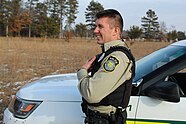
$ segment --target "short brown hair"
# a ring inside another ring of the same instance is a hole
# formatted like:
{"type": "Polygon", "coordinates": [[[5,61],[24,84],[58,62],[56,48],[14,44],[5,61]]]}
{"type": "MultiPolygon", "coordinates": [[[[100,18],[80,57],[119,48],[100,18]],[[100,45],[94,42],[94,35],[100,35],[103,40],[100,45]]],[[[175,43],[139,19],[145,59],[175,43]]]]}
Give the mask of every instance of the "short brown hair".
{"type": "Polygon", "coordinates": [[[117,10],[113,9],[108,9],[106,10],[101,11],[96,14],[96,19],[103,18],[101,17],[106,17],[114,19],[115,23],[115,27],[117,23],[117,26],[119,26],[121,33],[123,29],[123,19],[121,15],[117,10]]]}

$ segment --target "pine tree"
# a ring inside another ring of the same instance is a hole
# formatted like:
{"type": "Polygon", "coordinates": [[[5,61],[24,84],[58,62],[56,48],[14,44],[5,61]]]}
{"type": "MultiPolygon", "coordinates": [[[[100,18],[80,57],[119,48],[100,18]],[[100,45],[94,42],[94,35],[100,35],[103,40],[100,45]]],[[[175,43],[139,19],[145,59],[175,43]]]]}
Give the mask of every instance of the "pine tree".
{"type": "Polygon", "coordinates": [[[95,24],[96,18],[95,17],[98,12],[104,10],[103,4],[102,6],[99,2],[94,2],[96,1],[92,0],[86,9],[85,13],[87,26],[90,31],[93,31],[95,28],[95,24]]]}
{"type": "Polygon", "coordinates": [[[31,32],[32,22],[33,17],[34,18],[35,14],[34,10],[35,12],[35,7],[39,0],[28,0],[26,3],[26,7],[29,11],[29,15],[31,19],[31,23],[29,25],[28,33],[28,37],[31,37],[32,33],[31,35],[32,30],[31,32]]]}
{"type": "Polygon", "coordinates": [[[146,38],[155,38],[157,34],[159,31],[159,22],[157,21],[158,19],[157,15],[154,13],[156,12],[150,9],[146,12],[147,16],[148,17],[143,16],[141,19],[142,23],[142,27],[143,27],[146,38]]]}
{"type": "Polygon", "coordinates": [[[59,33],[60,31],[59,36],[60,40],[61,39],[63,35],[63,21],[65,17],[66,11],[65,13],[66,9],[66,3],[65,5],[66,1],[67,0],[58,0],[59,6],[59,10],[60,24],[60,29],[59,33]]]}
{"type": "Polygon", "coordinates": [[[48,23],[49,26],[48,27],[49,29],[47,30],[48,34],[49,35],[58,36],[60,31],[60,18],[59,14],[60,14],[59,12],[60,8],[59,4],[60,5],[58,0],[49,0],[49,6],[48,10],[49,14],[48,13],[49,17],[47,17],[51,19],[49,19],[50,21],[48,23]]]}
{"type": "Polygon", "coordinates": [[[77,18],[76,14],[78,13],[78,1],[76,0],[67,0],[66,4],[67,4],[66,14],[67,18],[67,28],[69,31],[72,27],[73,22],[74,23],[76,18],[77,18]]]}
{"type": "Polygon", "coordinates": [[[6,35],[8,38],[9,27],[9,23],[11,11],[11,8],[10,3],[12,2],[5,0],[1,0],[0,3],[0,35],[6,35]]]}
{"type": "Polygon", "coordinates": [[[47,36],[48,24],[47,9],[47,4],[45,3],[37,3],[35,9],[35,15],[33,19],[33,23],[32,27],[33,31],[32,33],[34,36],[45,37],[47,36]]]}

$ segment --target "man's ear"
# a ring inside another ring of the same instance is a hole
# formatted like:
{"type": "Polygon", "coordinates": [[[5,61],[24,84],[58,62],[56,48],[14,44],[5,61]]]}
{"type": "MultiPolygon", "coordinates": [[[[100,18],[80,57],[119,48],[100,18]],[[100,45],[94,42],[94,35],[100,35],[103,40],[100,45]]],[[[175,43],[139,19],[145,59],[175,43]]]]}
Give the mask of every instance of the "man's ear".
{"type": "Polygon", "coordinates": [[[120,34],[120,32],[121,32],[119,27],[116,27],[115,29],[118,34],[120,34]]]}
{"type": "Polygon", "coordinates": [[[114,30],[114,34],[117,35],[121,33],[119,32],[121,32],[119,27],[115,27],[114,30]]]}

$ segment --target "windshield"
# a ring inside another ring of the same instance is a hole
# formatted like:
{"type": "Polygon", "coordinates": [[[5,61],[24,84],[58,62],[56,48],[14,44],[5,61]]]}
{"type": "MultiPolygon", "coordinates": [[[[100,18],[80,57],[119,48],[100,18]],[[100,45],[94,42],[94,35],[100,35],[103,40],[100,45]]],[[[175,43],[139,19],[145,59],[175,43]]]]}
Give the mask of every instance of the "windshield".
{"type": "Polygon", "coordinates": [[[185,47],[177,46],[172,46],[174,45],[170,46],[169,46],[161,49],[157,51],[152,53],[141,59],[136,62],[136,75],[134,79],[134,82],[139,80],[140,79],[144,76],[159,68],[164,65],[176,59],[186,53],[185,51],[185,47]]]}

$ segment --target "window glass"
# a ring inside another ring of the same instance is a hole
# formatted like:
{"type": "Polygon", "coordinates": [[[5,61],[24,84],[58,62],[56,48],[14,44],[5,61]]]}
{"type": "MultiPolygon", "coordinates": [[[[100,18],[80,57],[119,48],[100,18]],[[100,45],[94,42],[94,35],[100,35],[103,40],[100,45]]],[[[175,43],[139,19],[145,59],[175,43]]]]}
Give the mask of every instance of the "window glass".
{"type": "Polygon", "coordinates": [[[136,81],[140,79],[144,76],[159,68],[168,63],[176,59],[185,54],[186,54],[186,51],[184,47],[178,46],[169,46],[167,47],[166,47],[150,54],[147,56],[141,59],[136,62],[136,75],[134,81],[136,81]]]}

